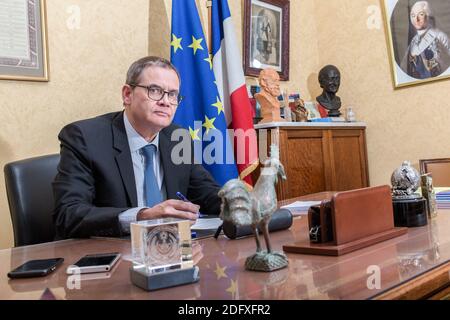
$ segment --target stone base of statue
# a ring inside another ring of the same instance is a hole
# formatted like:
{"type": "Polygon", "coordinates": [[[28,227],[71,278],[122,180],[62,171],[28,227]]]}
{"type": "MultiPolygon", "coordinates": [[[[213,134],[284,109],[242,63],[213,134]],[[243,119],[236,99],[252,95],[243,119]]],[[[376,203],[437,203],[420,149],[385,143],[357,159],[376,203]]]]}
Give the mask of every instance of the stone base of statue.
{"type": "Polygon", "coordinates": [[[198,266],[186,269],[181,269],[171,270],[163,272],[150,272],[144,267],[130,267],[130,278],[132,283],[138,287],[144,290],[149,291],[153,291],[166,288],[174,287],[182,285],[195,283],[200,280],[199,270],[198,266]]]}
{"type": "Polygon", "coordinates": [[[288,260],[286,256],[282,253],[278,252],[270,253],[264,251],[255,254],[247,258],[246,261],[245,266],[247,270],[254,271],[269,272],[284,268],[288,266],[288,260]]]}
{"type": "Polygon", "coordinates": [[[427,225],[427,203],[425,199],[419,195],[414,195],[412,196],[403,196],[393,197],[394,223],[396,227],[418,227],[422,226],[427,225]]]}
{"type": "Polygon", "coordinates": [[[265,111],[263,107],[262,112],[262,119],[258,124],[270,123],[277,122],[286,122],[286,120],[281,117],[280,114],[280,109],[268,108],[265,111]]]}
{"type": "Polygon", "coordinates": [[[337,109],[333,109],[335,110],[329,110],[328,113],[328,117],[339,117],[343,114],[337,109]]]}

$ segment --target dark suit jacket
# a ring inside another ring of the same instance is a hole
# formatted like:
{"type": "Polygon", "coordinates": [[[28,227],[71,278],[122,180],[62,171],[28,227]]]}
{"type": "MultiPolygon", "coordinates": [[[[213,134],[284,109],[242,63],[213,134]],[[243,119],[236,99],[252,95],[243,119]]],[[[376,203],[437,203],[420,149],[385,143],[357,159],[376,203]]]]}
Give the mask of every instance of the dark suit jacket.
{"type": "MultiPolygon", "coordinates": [[[[67,125],[59,134],[59,139],[61,143],[61,159],[58,168],[58,173],[53,184],[55,203],[54,219],[56,226],[56,239],[78,237],[101,236],[123,236],[121,230],[118,217],[120,213],[137,206],[137,194],[131,155],[123,119],[123,112],[103,115],[92,119],[84,120],[67,125]]],[[[172,125],[160,131],[160,153],[168,199],[177,199],[176,192],[180,192],[186,195],[193,203],[200,205],[202,213],[213,215],[218,215],[220,210],[220,199],[217,194],[219,187],[208,172],[200,165],[192,164],[175,165],[171,160],[171,151],[178,142],[171,142],[171,133],[179,127],[172,125]]]]}

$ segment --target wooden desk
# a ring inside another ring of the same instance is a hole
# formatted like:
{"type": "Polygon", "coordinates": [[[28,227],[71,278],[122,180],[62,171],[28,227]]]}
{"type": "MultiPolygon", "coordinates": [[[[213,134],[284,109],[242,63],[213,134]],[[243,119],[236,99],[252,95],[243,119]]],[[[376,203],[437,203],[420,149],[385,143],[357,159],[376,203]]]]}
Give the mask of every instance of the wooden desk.
{"type": "MultiPolygon", "coordinates": [[[[130,257],[131,246],[128,240],[108,239],[69,240],[4,250],[0,250],[0,299],[39,299],[45,289],[50,288],[60,299],[250,299],[324,299],[419,298],[432,296],[442,298],[449,286],[450,254],[450,211],[440,211],[437,219],[425,227],[410,229],[408,234],[340,257],[332,257],[292,254],[288,254],[290,267],[271,273],[258,273],[244,270],[245,258],[255,252],[255,243],[253,238],[229,240],[222,236],[217,240],[210,238],[197,241],[203,248],[203,257],[199,263],[201,279],[200,283],[148,293],[132,285],[129,279],[130,257]],[[123,254],[123,258],[110,274],[90,275],[99,279],[81,280],[81,289],[69,289],[65,268],[85,254],[118,251],[123,254]],[[66,262],[55,272],[44,278],[8,280],[6,272],[28,260],[45,258],[64,257],[66,262]],[[370,290],[367,286],[368,270],[372,266],[379,266],[381,273],[381,289],[370,290]]],[[[303,216],[300,220],[296,218],[292,229],[273,233],[271,237],[274,250],[281,250],[282,245],[307,238],[307,219],[303,216]]],[[[330,196],[329,192],[313,196],[303,197],[303,199],[319,199],[330,196]]]]}
{"type": "Polygon", "coordinates": [[[280,181],[277,187],[278,200],[289,199],[301,195],[305,195],[328,190],[343,191],[361,188],[369,186],[369,174],[365,133],[366,127],[365,123],[318,123],[297,123],[287,122],[285,123],[271,123],[255,126],[259,133],[260,147],[262,147],[261,142],[265,140],[264,130],[267,130],[267,147],[269,152],[271,143],[278,141],[280,149],[280,159],[286,170],[287,181],[280,181]]]}

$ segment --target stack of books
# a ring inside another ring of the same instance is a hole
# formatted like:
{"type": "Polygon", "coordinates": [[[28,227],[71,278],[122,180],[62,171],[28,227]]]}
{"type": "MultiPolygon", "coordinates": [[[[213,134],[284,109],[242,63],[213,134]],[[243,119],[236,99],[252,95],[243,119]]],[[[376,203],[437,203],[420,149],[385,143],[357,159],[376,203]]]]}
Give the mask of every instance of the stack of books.
{"type": "Polygon", "coordinates": [[[346,122],[346,120],[342,117],[324,117],[326,118],[321,118],[313,119],[310,121],[315,122],[346,122]]]}
{"type": "Polygon", "coordinates": [[[436,196],[437,209],[450,209],[450,187],[446,188],[435,188],[436,196]]]}

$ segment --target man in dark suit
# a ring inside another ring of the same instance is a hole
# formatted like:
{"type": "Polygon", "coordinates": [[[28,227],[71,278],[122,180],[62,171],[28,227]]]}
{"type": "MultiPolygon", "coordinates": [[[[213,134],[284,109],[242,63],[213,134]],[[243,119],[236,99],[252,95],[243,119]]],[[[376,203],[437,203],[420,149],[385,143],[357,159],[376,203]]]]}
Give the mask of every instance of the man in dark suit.
{"type": "Polygon", "coordinates": [[[124,112],[111,113],[91,119],[79,121],[68,125],[60,131],[59,138],[61,145],[61,157],[57,175],[53,184],[55,203],[54,219],[58,239],[77,237],[104,236],[123,236],[129,234],[130,222],[170,217],[197,220],[199,210],[208,215],[218,215],[220,210],[219,187],[210,175],[201,165],[195,164],[192,156],[190,163],[175,164],[171,150],[179,143],[171,139],[172,133],[179,128],[171,123],[180,100],[179,92],[180,78],[176,69],[169,61],[156,57],[145,57],[133,63],[128,72],[126,82],[122,90],[124,112]],[[177,200],[177,192],[184,194],[193,203],[177,200]]]}

